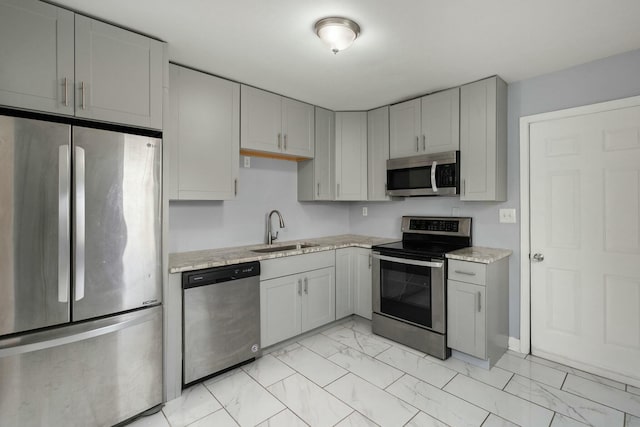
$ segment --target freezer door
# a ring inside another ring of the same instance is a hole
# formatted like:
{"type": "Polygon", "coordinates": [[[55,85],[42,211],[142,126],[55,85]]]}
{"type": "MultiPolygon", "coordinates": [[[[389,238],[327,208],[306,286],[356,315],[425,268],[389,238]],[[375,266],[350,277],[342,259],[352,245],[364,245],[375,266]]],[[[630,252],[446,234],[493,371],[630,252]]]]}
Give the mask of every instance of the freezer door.
{"type": "Polygon", "coordinates": [[[111,426],[138,414],[162,402],[162,306],[147,309],[95,321],[72,325],[0,341],[0,426],[111,426]]]}
{"type": "Polygon", "coordinates": [[[73,127],[74,187],[73,191],[74,235],[74,272],[72,320],[76,321],[120,312],[161,302],[161,139],[79,127],[73,127]]]}
{"type": "Polygon", "coordinates": [[[63,323],[69,322],[70,245],[69,234],[70,126],[29,119],[0,116],[0,336],[63,323]]]}

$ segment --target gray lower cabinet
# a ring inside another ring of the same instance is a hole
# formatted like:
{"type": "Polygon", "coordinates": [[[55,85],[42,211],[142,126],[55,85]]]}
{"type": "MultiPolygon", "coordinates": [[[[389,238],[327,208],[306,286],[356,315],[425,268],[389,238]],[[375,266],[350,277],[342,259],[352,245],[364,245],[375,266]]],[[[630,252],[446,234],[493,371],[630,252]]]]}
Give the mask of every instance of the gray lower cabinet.
{"type": "Polygon", "coordinates": [[[165,140],[169,147],[168,175],[168,188],[169,198],[173,200],[230,200],[235,198],[238,189],[240,129],[240,85],[236,83],[170,63],[169,71],[170,89],[170,111],[169,120],[166,126],[165,140]]]}
{"type": "Polygon", "coordinates": [[[357,248],[351,248],[336,249],[336,320],[354,314],[370,320],[372,316],[372,274],[371,249],[357,248]]]}
{"type": "Polygon", "coordinates": [[[315,107],[315,154],[313,159],[298,162],[298,182],[297,189],[299,201],[334,200],[335,166],[335,161],[334,157],[335,149],[335,112],[318,107],[315,107]]]}
{"type": "Polygon", "coordinates": [[[2,55],[2,67],[0,73],[0,104],[5,106],[156,129],[162,129],[162,106],[164,43],[36,0],[0,0],[0,51],[2,55]]]}
{"type": "Polygon", "coordinates": [[[489,362],[490,367],[496,363],[508,347],[508,258],[504,258],[489,264],[455,260],[449,260],[448,269],[447,294],[447,344],[450,348],[489,362]]]}
{"type": "Polygon", "coordinates": [[[347,201],[367,200],[367,112],[336,112],[336,119],[336,195],[335,199],[347,201]]]}
{"type": "Polygon", "coordinates": [[[386,195],[387,184],[386,163],[389,158],[389,106],[384,106],[367,112],[367,138],[368,176],[367,183],[368,187],[367,196],[367,200],[372,201],[387,201],[392,199],[386,195]]]}

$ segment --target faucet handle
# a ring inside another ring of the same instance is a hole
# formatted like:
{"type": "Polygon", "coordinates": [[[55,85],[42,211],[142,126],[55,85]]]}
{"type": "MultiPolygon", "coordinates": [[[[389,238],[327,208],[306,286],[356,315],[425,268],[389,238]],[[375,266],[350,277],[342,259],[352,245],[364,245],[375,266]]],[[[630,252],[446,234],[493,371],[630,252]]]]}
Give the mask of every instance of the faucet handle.
{"type": "Polygon", "coordinates": [[[271,240],[273,241],[278,239],[278,231],[276,231],[274,236],[272,233],[272,237],[271,240]]]}

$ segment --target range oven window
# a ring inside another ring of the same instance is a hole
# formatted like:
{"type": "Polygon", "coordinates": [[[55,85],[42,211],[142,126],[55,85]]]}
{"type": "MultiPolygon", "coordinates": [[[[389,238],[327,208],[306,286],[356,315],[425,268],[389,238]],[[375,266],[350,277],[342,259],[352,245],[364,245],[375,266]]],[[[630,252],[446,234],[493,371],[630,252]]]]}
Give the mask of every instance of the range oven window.
{"type": "Polygon", "coordinates": [[[382,260],[380,266],[380,308],[382,313],[430,328],[432,327],[431,267],[418,266],[387,261],[382,260]]]}

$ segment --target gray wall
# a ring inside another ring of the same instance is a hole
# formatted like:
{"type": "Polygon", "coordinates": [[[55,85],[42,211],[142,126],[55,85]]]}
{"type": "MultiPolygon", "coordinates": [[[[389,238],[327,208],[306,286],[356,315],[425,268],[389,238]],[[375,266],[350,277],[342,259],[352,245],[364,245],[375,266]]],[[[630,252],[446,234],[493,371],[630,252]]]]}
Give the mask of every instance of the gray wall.
{"type": "Polygon", "coordinates": [[[519,224],[499,224],[498,217],[499,208],[517,208],[519,222],[519,117],[528,115],[632,96],[640,95],[640,49],[553,73],[510,84],[508,97],[508,201],[503,203],[484,203],[462,202],[456,198],[418,198],[385,203],[299,203],[296,199],[296,164],[289,162],[252,158],[252,169],[240,169],[240,195],[237,200],[228,202],[172,202],[170,208],[170,252],[258,243],[264,240],[265,214],[269,210],[277,207],[283,213],[287,226],[287,232],[282,234],[282,240],[287,240],[351,232],[386,237],[400,237],[400,219],[401,215],[451,215],[472,216],[474,221],[474,244],[512,249],[514,253],[510,260],[510,336],[519,337],[520,295],[520,249],[519,224]],[[368,217],[361,217],[361,206],[368,206],[368,217]]]}

